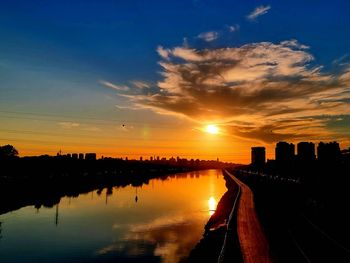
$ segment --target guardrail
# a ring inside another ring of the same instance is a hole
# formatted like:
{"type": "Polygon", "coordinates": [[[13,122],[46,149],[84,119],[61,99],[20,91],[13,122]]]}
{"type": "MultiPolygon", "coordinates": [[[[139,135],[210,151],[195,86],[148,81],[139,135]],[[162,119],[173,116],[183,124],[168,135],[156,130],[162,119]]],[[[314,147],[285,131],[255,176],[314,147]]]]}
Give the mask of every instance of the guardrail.
{"type": "MultiPolygon", "coordinates": [[[[234,214],[236,213],[238,205],[238,201],[241,193],[241,186],[239,185],[233,180],[237,186],[238,188],[237,194],[231,211],[229,217],[227,225],[227,229],[225,235],[223,245],[218,258],[218,263],[222,263],[224,262],[227,244],[228,235],[232,234],[232,227],[233,223],[232,220],[234,220],[234,214]]],[[[222,171],[228,175],[231,175],[225,170],[222,171]]]]}

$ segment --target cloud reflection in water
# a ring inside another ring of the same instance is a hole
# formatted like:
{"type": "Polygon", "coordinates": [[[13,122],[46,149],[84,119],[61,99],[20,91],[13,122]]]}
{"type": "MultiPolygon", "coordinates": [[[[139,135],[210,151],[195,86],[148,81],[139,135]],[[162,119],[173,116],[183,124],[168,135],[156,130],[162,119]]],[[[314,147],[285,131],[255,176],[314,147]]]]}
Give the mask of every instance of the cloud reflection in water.
{"type": "Polygon", "coordinates": [[[179,216],[175,215],[158,218],[146,224],[133,224],[129,226],[129,230],[122,239],[117,241],[112,244],[101,249],[96,253],[100,256],[107,256],[110,254],[115,254],[124,255],[130,257],[143,257],[146,255],[153,256],[155,261],[167,262],[165,263],[181,262],[187,257],[191,250],[196,244],[200,238],[203,232],[203,225],[198,224],[198,217],[203,217],[198,213],[189,213],[191,214],[179,216]],[[187,233],[193,233],[190,235],[187,233]]]}

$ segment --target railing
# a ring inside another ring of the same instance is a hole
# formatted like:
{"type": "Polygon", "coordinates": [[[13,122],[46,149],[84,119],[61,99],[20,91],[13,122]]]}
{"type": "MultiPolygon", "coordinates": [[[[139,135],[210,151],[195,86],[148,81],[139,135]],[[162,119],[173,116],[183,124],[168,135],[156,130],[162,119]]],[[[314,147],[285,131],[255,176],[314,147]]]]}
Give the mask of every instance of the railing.
{"type": "MultiPolygon", "coordinates": [[[[227,240],[229,235],[233,233],[231,232],[236,229],[232,229],[232,225],[236,225],[231,221],[236,219],[234,216],[236,213],[238,205],[238,201],[241,193],[241,187],[236,182],[236,184],[238,188],[236,197],[231,211],[229,217],[227,225],[227,229],[225,235],[223,245],[218,258],[218,263],[222,263],[224,262],[227,244],[227,240]]],[[[224,170],[222,171],[228,175],[230,174],[225,170],[224,170]]]]}

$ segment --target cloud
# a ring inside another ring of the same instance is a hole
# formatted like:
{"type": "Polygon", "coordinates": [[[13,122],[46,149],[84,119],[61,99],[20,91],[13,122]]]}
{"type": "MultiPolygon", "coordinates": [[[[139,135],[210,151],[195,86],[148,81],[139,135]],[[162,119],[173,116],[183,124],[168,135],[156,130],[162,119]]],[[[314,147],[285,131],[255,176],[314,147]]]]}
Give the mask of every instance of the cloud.
{"type": "Polygon", "coordinates": [[[164,49],[162,46],[158,46],[157,51],[157,52],[162,58],[167,59],[169,55],[168,50],[164,49]]]}
{"type": "Polygon", "coordinates": [[[228,31],[231,32],[237,32],[240,28],[240,27],[237,23],[236,25],[232,25],[228,26],[228,31]]]}
{"type": "Polygon", "coordinates": [[[163,51],[159,52],[162,59],[159,63],[162,69],[161,74],[162,78],[157,84],[157,88],[149,89],[147,93],[140,91],[122,95],[130,100],[135,108],[150,109],[161,114],[170,114],[178,116],[183,116],[197,122],[213,122],[220,123],[222,128],[228,133],[241,138],[258,139],[267,142],[283,139],[320,138],[330,138],[336,135],[327,128],[327,123],[331,120],[320,116],[336,116],[350,114],[350,67],[338,73],[330,73],[322,72],[322,66],[314,64],[314,56],[308,52],[308,46],[300,44],[297,40],[292,39],[278,43],[264,42],[247,44],[239,47],[233,47],[214,49],[196,49],[185,47],[175,47],[171,49],[160,48],[166,51],[166,56],[163,51]]]}
{"type": "Polygon", "coordinates": [[[295,39],[291,39],[291,40],[282,41],[281,44],[281,45],[293,48],[300,49],[309,49],[309,46],[301,44],[295,39]]]}
{"type": "Polygon", "coordinates": [[[198,39],[199,38],[207,42],[209,42],[213,41],[219,37],[219,33],[215,31],[210,31],[208,32],[204,32],[198,35],[198,39]]]}
{"type": "Polygon", "coordinates": [[[227,126],[231,131],[234,134],[238,137],[249,139],[259,140],[267,143],[271,143],[279,141],[292,140],[296,140],[300,141],[305,140],[321,140],[319,139],[331,140],[334,135],[330,132],[325,129],[328,121],[327,119],[305,118],[299,117],[301,118],[295,118],[276,120],[267,124],[255,125],[248,124],[244,125],[236,125],[232,124],[227,126]]]}
{"type": "Polygon", "coordinates": [[[269,5],[265,6],[259,6],[254,9],[248,16],[247,14],[247,19],[251,21],[257,20],[256,19],[256,18],[267,13],[270,8],[271,10],[271,6],[269,5]]]}
{"type": "Polygon", "coordinates": [[[338,58],[333,60],[332,63],[334,65],[339,65],[341,66],[348,65],[348,59],[350,54],[348,53],[346,54],[345,54],[338,58]]]}
{"type": "Polygon", "coordinates": [[[198,218],[195,215],[191,214],[185,217],[183,216],[170,216],[157,218],[150,222],[145,224],[130,224],[129,229],[124,236],[120,237],[114,242],[96,251],[96,255],[101,256],[115,253],[130,256],[132,256],[142,262],[142,256],[147,255],[148,262],[151,256],[155,257],[155,261],[170,262],[183,262],[193,248],[203,232],[203,226],[197,223],[198,218]]]}
{"type": "Polygon", "coordinates": [[[135,80],[130,82],[136,87],[140,89],[148,88],[152,87],[151,86],[148,82],[135,80]]]}
{"type": "Polygon", "coordinates": [[[101,80],[100,83],[105,86],[112,89],[119,91],[128,91],[129,89],[129,87],[124,85],[116,85],[110,82],[101,80]]]}
{"type": "Polygon", "coordinates": [[[67,129],[76,128],[80,126],[80,124],[75,122],[59,122],[58,125],[63,128],[67,129]]]}
{"type": "Polygon", "coordinates": [[[188,39],[189,38],[185,37],[183,39],[183,46],[185,47],[189,47],[188,39]]]}

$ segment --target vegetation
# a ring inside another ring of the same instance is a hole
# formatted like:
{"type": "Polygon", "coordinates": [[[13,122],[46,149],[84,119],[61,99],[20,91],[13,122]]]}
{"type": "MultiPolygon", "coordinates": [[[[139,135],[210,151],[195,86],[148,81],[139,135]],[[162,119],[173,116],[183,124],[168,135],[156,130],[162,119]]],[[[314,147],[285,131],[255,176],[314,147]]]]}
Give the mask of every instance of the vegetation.
{"type": "Polygon", "coordinates": [[[5,146],[0,146],[0,159],[7,158],[13,158],[18,156],[18,152],[16,148],[14,146],[10,145],[3,145],[5,146]]]}

